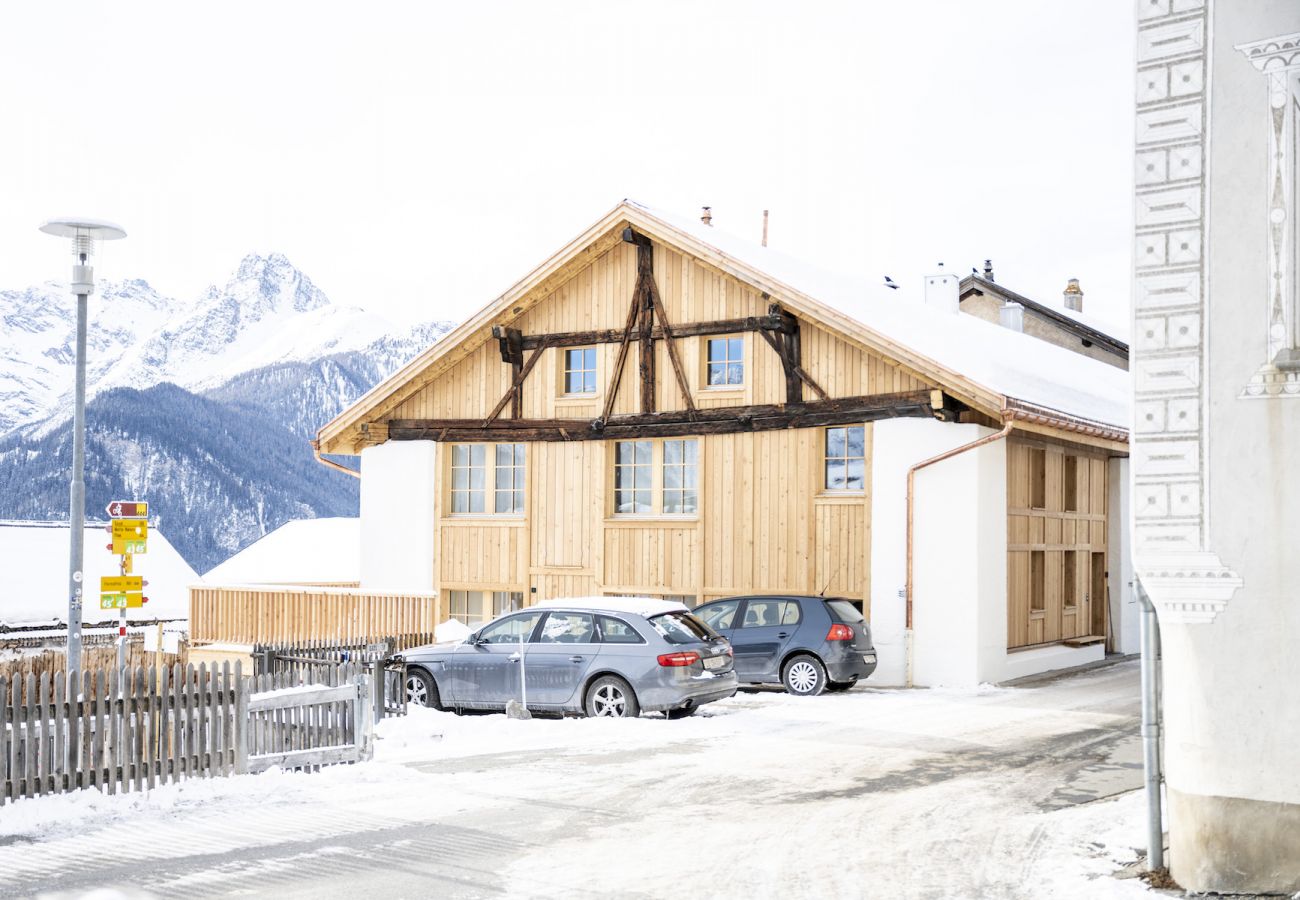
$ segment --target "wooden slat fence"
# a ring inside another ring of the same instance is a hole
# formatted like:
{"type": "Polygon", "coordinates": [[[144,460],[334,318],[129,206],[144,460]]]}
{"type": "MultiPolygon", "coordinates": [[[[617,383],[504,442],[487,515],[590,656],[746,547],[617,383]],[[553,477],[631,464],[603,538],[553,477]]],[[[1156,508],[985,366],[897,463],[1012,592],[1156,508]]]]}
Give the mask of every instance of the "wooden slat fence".
{"type": "Polygon", "coordinates": [[[372,680],[372,705],[376,722],[385,717],[406,714],[407,708],[405,685],[406,673],[405,663],[392,659],[396,652],[435,641],[432,634],[408,634],[386,637],[376,641],[357,639],[341,641],[307,641],[298,643],[260,644],[253,646],[253,656],[256,675],[287,673],[303,682],[316,680],[324,669],[350,663],[360,666],[372,680]]]}
{"type": "Polygon", "coordinates": [[[221,642],[246,644],[356,639],[375,641],[386,635],[430,634],[447,616],[437,593],[384,593],[342,588],[272,585],[204,585],[190,587],[190,638],[192,643],[221,642]]]}
{"type": "Polygon", "coordinates": [[[274,766],[315,770],[324,765],[361,761],[370,755],[373,718],[371,707],[370,681],[355,664],[328,667],[319,673],[321,682],[300,684],[296,675],[287,672],[255,676],[256,691],[246,698],[246,708],[249,736],[241,771],[258,772],[274,766]]]}
{"type": "Polygon", "coordinates": [[[185,778],[231,774],[235,768],[245,725],[236,714],[242,673],[226,664],[221,669],[178,665],[161,669],[134,667],[79,672],[72,691],[67,678],[44,673],[11,680],[0,677],[0,802],[91,787],[110,793],[141,790],[185,778]]]}
{"type": "Polygon", "coordinates": [[[108,794],[149,789],[185,778],[221,776],[263,769],[273,765],[314,768],[336,762],[352,762],[369,757],[372,721],[369,679],[355,666],[330,667],[318,689],[289,689],[291,677],[244,678],[240,664],[220,666],[105,669],[76,673],[76,682],[46,673],[10,680],[0,676],[0,803],[91,787],[108,794]]]}

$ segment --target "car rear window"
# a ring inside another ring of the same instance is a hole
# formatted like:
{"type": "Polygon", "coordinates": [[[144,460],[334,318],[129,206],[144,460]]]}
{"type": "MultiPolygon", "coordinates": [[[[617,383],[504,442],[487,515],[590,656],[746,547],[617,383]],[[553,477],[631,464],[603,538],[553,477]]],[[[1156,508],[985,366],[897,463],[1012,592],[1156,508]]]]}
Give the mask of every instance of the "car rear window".
{"type": "Polygon", "coordinates": [[[825,601],[839,620],[846,623],[856,623],[864,621],[864,616],[856,605],[850,601],[841,599],[825,601]]]}
{"type": "Polygon", "coordinates": [[[680,644],[711,641],[718,638],[718,634],[692,613],[676,611],[650,617],[648,621],[665,640],[672,644],[680,644]]]}

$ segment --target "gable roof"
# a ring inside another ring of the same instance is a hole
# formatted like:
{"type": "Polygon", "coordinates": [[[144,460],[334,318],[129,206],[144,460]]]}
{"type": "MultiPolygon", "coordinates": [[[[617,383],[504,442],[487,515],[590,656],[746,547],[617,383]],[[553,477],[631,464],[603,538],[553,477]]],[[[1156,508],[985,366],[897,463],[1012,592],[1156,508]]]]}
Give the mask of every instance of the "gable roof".
{"type": "Polygon", "coordinates": [[[367,393],[320,430],[317,441],[324,452],[355,453],[350,441],[362,423],[376,420],[490,339],[491,326],[508,324],[619,241],[625,225],[767,293],[789,311],[931,379],[961,401],[996,416],[1027,409],[1044,422],[1118,441],[1126,440],[1129,415],[1130,375],[1125,371],[965,314],[941,312],[923,303],[919,286],[895,291],[861,276],[835,274],[697,222],[625,200],[505,293],[367,393]]]}
{"type": "Polygon", "coordinates": [[[360,518],[327,517],[325,518],[292,520],[275,529],[207,572],[201,580],[210,584],[340,584],[360,582],[360,518]]]}

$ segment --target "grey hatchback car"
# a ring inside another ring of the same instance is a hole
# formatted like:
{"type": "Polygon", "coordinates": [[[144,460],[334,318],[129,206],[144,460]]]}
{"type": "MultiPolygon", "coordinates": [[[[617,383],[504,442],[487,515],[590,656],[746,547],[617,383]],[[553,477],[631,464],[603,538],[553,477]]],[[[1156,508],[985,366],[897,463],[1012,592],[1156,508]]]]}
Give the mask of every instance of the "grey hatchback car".
{"type": "Polygon", "coordinates": [[[846,690],[875,671],[877,660],[869,626],[854,601],[816,596],[752,596],[721,599],[700,606],[694,611],[707,625],[730,640],[734,650],[737,676],[743,684],[782,683],[791,694],[816,695],[826,691],[846,690]]]}
{"type": "Polygon", "coordinates": [[[503,709],[511,699],[524,702],[529,710],[633,718],[645,711],[663,711],[671,719],[690,715],[701,705],[733,695],[737,686],[731,645],[679,603],[649,598],[593,598],[547,601],[489,622],[460,641],[429,645],[405,651],[408,702],[443,709],[503,709]]]}

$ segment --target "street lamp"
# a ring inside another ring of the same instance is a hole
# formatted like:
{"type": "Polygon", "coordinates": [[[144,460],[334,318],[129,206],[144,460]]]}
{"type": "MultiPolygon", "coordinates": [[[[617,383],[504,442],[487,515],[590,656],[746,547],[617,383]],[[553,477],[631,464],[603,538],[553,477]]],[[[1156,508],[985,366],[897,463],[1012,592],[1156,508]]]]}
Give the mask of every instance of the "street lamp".
{"type": "Polygon", "coordinates": [[[67,668],[68,677],[80,670],[83,585],[85,413],[85,385],[88,297],[93,291],[93,268],[89,263],[96,240],[114,240],[126,237],[125,231],[117,225],[99,220],[63,218],[51,220],[39,227],[43,233],[72,238],[72,251],[75,258],[69,290],[77,296],[77,328],[73,452],[70,493],[70,539],[67,668]]]}

